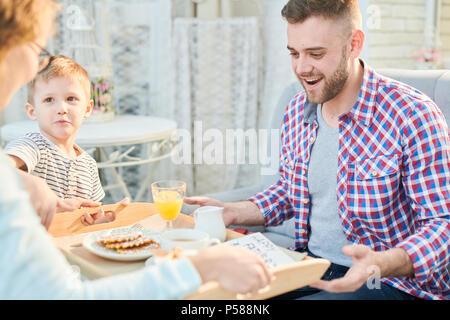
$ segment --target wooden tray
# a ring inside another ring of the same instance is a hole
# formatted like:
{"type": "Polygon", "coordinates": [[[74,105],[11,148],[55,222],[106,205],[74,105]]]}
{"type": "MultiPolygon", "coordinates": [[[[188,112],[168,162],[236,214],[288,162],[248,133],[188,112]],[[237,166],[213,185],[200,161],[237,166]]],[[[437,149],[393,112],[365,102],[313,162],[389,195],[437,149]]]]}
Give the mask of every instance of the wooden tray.
{"type": "Polygon", "coordinates": [[[210,282],[202,285],[198,291],[184,298],[188,300],[233,300],[238,299],[254,300],[267,299],[308,285],[320,279],[330,265],[330,261],[323,259],[318,259],[307,257],[302,260],[288,265],[275,268],[273,272],[276,278],[269,287],[255,294],[243,296],[226,290],[216,282],[210,282]]]}
{"type": "MultiPolygon", "coordinates": [[[[145,228],[161,231],[165,228],[165,222],[157,213],[155,206],[149,203],[133,203],[117,212],[115,221],[108,223],[90,226],[84,226],[79,218],[88,210],[95,213],[98,208],[82,209],[71,212],[61,213],[57,215],[49,229],[50,233],[54,236],[54,240],[59,249],[64,253],[69,263],[78,265],[82,275],[91,280],[123,273],[139,270],[145,266],[145,261],[127,262],[115,261],[102,258],[91,253],[81,245],[82,241],[87,234],[95,231],[119,227],[129,226],[137,222],[145,228]]],[[[308,285],[319,280],[331,263],[325,259],[318,259],[307,257],[297,252],[281,248],[297,262],[276,268],[273,271],[276,278],[268,288],[259,293],[244,297],[224,289],[216,282],[209,282],[201,286],[198,291],[186,297],[186,299],[201,300],[258,299],[265,299],[308,285]]],[[[182,214],[174,221],[174,228],[190,228],[194,227],[194,219],[190,216],[182,214]]],[[[227,234],[227,241],[243,235],[228,229],[227,234]]],[[[116,205],[105,205],[104,210],[113,210],[116,205]]]]}

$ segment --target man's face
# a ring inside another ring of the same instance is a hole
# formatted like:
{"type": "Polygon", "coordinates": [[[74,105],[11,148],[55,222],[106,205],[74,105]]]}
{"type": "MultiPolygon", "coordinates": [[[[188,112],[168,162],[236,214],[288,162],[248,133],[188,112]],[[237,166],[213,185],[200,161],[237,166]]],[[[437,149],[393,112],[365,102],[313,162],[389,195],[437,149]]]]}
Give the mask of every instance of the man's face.
{"type": "Polygon", "coordinates": [[[349,56],[348,41],[349,35],[345,35],[345,29],[341,22],[314,16],[307,19],[303,23],[288,24],[287,32],[288,38],[288,48],[292,57],[292,66],[294,72],[304,88],[308,99],[311,103],[321,104],[331,100],[339,94],[343,88],[349,76],[349,67],[350,63],[349,56]]]}
{"type": "Polygon", "coordinates": [[[38,120],[40,129],[45,136],[61,141],[75,137],[83,119],[91,112],[91,103],[80,81],[73,80],[68,78],[56,77],[47,81],[41,80],[36,81],[35,85],[34,104],[30,117],[38,120]]]}

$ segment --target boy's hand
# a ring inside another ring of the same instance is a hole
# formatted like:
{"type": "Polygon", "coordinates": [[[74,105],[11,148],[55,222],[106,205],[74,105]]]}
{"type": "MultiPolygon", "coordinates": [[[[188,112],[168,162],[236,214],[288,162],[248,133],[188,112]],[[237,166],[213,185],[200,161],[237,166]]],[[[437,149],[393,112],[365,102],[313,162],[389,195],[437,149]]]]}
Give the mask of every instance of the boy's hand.
{"type": "Polygon", "coordinates": [[[102,208],[98,208],[100,209],[95,213],[94,214],[86,213],[82,216],[81,217],[81,221],[84,225],[89,226],[89,225],[105,223],[111,222],[115,220],[115,214],[113,211],[109,211],[105,212],[102,208]]]}
{"type": "Polygon", "coordinates": [[[71,211],[84,207],[97,207],[101,205],[101,203],[99,202],[95,202],[90,200],[79,198],[64,199],[58,198],[57,206],[56,208],[56,212],[60,212],[71,211]]]}
{"type": "MultiPolygon", "coordinates": [[[[84,225],[89,226],[89,225],[105,223],[111,222],[115,220],[115,213],[114,211],[110,211],[104,212],[103,208],[99,208],[99,210],[95,213],[94,214],[86,213],[82,216],[81,217],[81,221],[84,225]]],[[[116,204],[118,205],[126,206],[130,203],[130,199],[127,197],[116,204]]]]}
{"type": "MultiPolygon", "coordinates": [[[[44,180],[36,176],[31,175],[23,171],[17,170],[22,179],[25,189],[29,194],[31,203],[41,220],[41,224],[47,229],[48,229],[56,212],[72,211],[84,207],[97,207],[101,205],[101,203],[79,198],[67,199],[62,199],[57,196],[44,180]]],[[[120,202],[126,203],[126,198],[120,202]]]]}
{"type": "Polygon", "coordinates": [[[126,197],[125,198],[120,201],[121,202],[116,203],[117,205],[121,205],[126,206],[130,204],[130,198],[126,197]]]}

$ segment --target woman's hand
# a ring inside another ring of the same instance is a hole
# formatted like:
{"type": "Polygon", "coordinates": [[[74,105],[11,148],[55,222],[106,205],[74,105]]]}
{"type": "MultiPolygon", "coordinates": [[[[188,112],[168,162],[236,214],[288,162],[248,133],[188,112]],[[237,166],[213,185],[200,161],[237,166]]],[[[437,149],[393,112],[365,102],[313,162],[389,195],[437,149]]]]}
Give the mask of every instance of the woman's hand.
{"type": "Polygon", "coordinates": [[[201,250],[197,255],[187,257],[194,265],[201,277],[204,283],[213,280],[217,281],[226,289],[234,292],[243,294],[250,293],[255,293],[259,290],[269,285],[273,276],[261,256],[245,248],[225,244],[221,244],[201,250]]]}
{"type": "Polygon", "coordinates": [[[53,191],[52,191],[44,180],[38,177],[31,175],[20,170],[18,170],[23,182],[25,190],[29,193],[30,201],[33,207],[37,213],[41,220],[41,224],[47,229],[48,229],[56,212],[57,205],[59,200],[60,200],[53,191]]]}

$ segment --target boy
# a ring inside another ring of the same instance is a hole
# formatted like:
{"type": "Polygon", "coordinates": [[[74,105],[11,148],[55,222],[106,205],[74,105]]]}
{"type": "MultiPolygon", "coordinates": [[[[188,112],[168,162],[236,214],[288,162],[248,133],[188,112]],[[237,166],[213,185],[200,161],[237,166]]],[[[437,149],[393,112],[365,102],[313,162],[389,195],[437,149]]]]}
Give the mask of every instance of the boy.
{"type": "Polygon", "coordinates": [[[4,150],[11,158],[17,168],[44,179],[52,190],[62,199],[73,198],[81,198],[99,202],[103,199],[105,195],[100,182],[96,162],[92,157],[75,144],[75,139],[82,121],[90,115],[93,105],[90,94],[90,80],[87,71],[70,58],[61,55],[52,57],[47,67],[39,73],[36,77],[28,86],[28,102],[25,107],[29,118],[38,121],[40,132],[28,133],[23,137],[10,142],[4,150]]]}

